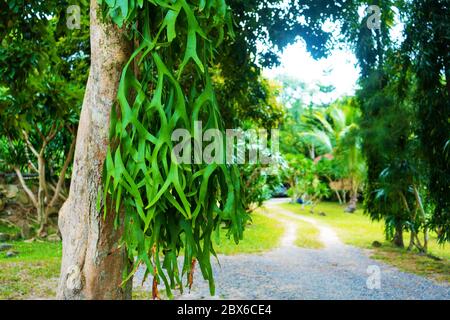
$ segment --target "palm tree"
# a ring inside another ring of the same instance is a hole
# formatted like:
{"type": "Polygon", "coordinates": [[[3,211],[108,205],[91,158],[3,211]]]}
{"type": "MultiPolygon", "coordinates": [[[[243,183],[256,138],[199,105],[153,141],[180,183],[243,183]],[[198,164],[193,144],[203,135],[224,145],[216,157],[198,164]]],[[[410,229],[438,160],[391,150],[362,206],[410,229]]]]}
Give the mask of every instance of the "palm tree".
{"type": "Polygon", "coordinates": [[[328,109],[318,110],[314,111],[311,115],[304,116],[303,120],[306,125],[307,130],[301,134],[314,148],[315,150],[324,154],[332,154],[342,167],[345,176],[349,178],[351,182],[351,198],[346,211],[351,213],[355,211],[358,199],[358,193],[365,179],[366,165],[361,150],[361,139],[359,135],[359,130],[358,121],[360,114],[356,105],[356,101],[352,98],[346,98],[333,104],[328,109]]]}

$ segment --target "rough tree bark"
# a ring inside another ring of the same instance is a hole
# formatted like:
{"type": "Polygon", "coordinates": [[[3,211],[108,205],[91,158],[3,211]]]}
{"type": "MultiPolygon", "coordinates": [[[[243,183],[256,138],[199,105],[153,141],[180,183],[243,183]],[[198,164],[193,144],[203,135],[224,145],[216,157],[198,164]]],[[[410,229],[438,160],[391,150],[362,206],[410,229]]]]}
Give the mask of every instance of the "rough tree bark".
{"type": "Polygon", "coordinates": [[[102,186],[103,167],[107,151],[109,134],[110,113],[115,104],[118,86],[123,67],[131,53],[130,41],[126,39],[124,32],[108,22],[104,22],[99,11],[97,0],[91,0],[90,9],[91,67],[78,130],[73,172],[69,197],[60,212],[59,225],[63,240],[63,253],[58,295],[58,299],[129,299],[131,294],[130,284],[125,289],[120,286],[122,282],[122,272],[127,263],[125,251],[118,248],[118,241],[121,236],[122,230],[114,228],[112,213],[104,221],[102,213],[97,211],[96,205],[98,193],[102,186]]]}

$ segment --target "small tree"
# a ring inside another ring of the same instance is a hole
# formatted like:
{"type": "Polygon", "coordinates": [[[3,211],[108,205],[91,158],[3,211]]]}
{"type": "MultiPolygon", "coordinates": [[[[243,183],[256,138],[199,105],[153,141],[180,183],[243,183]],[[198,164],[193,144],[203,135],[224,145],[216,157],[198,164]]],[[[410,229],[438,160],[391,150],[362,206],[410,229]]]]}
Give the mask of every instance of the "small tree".
{"type": "Polygon", "coordinates": [[[286,157],[288,164],[288,169],[284,172],[290,185],[288,193],[291,197],[294,203],[301,199],[302,201],[303,207],[307,204],[311,205],[310,213],[314,213],[315,208],[322,198],[329,195],[329,189],[325,183],[320,180],[316,166],[313,161],[302,155],[287,155],[286,157]]]}
{"type": "MultiPolygon", "coordinates": [[[[0,133],[7,142],[8,153],[6,162],[8,167],[15,172],[22,186],[36,209],[39,223],[38,236],[45,236],[49,213],[62,196],[61,191],[64,187],[67,173],[71,164],[75,146],[74,139],[83,92],[83,87],[87,72],[88,58],[84,53],[87,36],[86,29],[67,34],[67,28],[58,18],[65,9],[61,1],[51,0],[33,5],[18,1],[0,5],[1,21],[8,21],[0,31],[2,42],[0,49],[0,72],[3,76],[0,80],[0,119],[3,125],[0,129],[0,133]],[[24,173],[38,174],[38,187],[37,192],[25,182],[24,173]]],[[[83,27],[89,22],[84,18],[83,27]]]]}
{"type": "Polygon", "coordinates": [[[308,123],[309,130],[300,134],[306,141],[315,146],[317,151],[327,154],[332,154],[338,163],[343,177],[350,179],[351,183],[351,197],[346,212],[355,212],[357,203],[359,191],[365,179],[366,171],[366,165],[362,153],[360,131],[358,123],[360,115],[355,99],[351,98],[345,98],[336,102],[326,109],[317,110],[313,113],[305,117],[304,121],[308,123]]]}
{"type": "MultiPolygon", "coordinates": [[[[344,169],[338,161],[335,158],[331,159],[324,157],[316,163],[316,165],[319,176],[325,179],[329,184],[332,190],[332,184],[345,178],[344,173],[344,169]]],[[[335,195],[338,200],[340,205],[345,204],[345,190],[343,190],[342,196],[339,189],[334,189],[335,195]]]]}

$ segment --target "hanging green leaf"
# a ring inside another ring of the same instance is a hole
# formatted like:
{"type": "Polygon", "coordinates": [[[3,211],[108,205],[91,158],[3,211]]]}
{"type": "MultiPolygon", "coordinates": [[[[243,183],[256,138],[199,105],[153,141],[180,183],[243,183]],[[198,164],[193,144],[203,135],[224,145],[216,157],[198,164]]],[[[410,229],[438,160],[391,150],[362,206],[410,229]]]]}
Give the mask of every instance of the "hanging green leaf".
{"type": "Polygon", "coordinates": [[[124,68],[118,94],[120,112],[113,112],[111,122],[111,147],[107,154],[105,179],[104,204],[109,196],[115,203],[116,212],[125,211],[123,242],[134,265],[131,274],[126,275],[129,279],[141,264],[146,268],[145,275],[154,275],[154,286],[163,282],[170,297],[174,288],[182,289],[182,277],[186,276],[189,284],[193,274],[193,261],[197,261],[203,276],[209,283],[212,295],[215,288],[210,256],[215,254],[211,239],[224,227],[237,243],[242,238],[245,222],[247,218],[240,199],[240,175],[235,167],[221,164],[179,164],[172,153],[174,146],[171,137],[175,129],[185,129],[193,135],[195,121],[201,121],[205,124],[203,130],[214,129],[224,131],[214,91],[210,81],[208,68],[212,61],[212,54],[225,36],[231,36],[231,15],[224,0],[189,1],[181,0],[117,1],[104,1],[104,10],[120,28],[124,22],[137,47],[124,68]],[[177,257],[184,255],[183,266],[179,269],[177,257]]]}

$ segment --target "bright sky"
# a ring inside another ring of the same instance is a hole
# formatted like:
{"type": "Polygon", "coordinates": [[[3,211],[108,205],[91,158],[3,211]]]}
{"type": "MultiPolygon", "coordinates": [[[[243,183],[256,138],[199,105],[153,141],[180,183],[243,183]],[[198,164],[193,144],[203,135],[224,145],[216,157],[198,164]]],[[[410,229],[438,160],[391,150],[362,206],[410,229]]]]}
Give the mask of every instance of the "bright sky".
{"type": "MultiPolygon", "coordinates": [[[[298,42],[284,49],[281,58],[281,64],[278,68],[264,70],[264,75],[272,80],[279,75],[286,75],[300,80],[308,85],[308,91],[317,92],[312,95],[303,93],[302,98],[306,104],[313,102],[318,104],[331,102],[342,96],[354,94],[356,88],[359,75],[359,69],[357,66],[357,60],[354,54],[349,48],[345,49],[335,49],[327,58],[319,60],[314,60],[308,52],[302,39],[298,42]],[[336,89],[331,93],[322,93],[318,92],[317,83],[326,86],[334,86],[336,89]]],[[[397,9],[392,8],[395,12],[394,26],[390,29],[391,39],[398,45],[404,40],[402,35],[404,24],[401,23],[397,9]]],[[[327,21],[324,25],[324,30],[331,32],[335,38],[339,37],[340,32],[337,24],[327,21]]],[[[360,20],[364,16],[366,7],[361,5],[359,12],[360,20]]]]}
{"type": "Polygon", "coordinates": [[[354,94],[359,74],[356,57],[349,49],[335,49],[326,59],[315,60],[311,57],[302,41],[298,41],[297,43],[286,48],[281,57],[281,64],[278,68],[264,70],[264,75],[271,79],[283,74],[300,80],[306,83],[310,89],[315,89],[317,83],[326,86],[332,85],[336,88],[334,92],[326,94],[318,92],[311,97],[308,95],[303,97],[307,105],[311,100],[315,103],[329,103],[344,95],[350,95],[354,94]]]}

